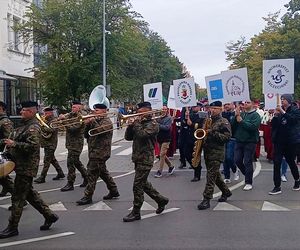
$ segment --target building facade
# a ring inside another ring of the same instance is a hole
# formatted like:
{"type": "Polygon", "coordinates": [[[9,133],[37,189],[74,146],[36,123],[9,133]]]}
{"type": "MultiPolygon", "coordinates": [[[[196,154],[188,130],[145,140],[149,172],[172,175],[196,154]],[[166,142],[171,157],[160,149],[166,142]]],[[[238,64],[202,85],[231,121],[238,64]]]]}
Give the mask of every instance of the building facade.
{"type": "Polygon", "coordinates": [[[8,113],[11,115],[18,115],[20,108],[20,102],[27,100],[31,100],[40,101],[39,87],[34,77],[33,69],[34,65],[34,51],[32,42],[24,43],[21,33],[14,30],[14,26],[25,21],[25,15],[27,8],[32,2],[32,0],[0,0],[0,99],[7,103],[8,107],[8,113]]]}

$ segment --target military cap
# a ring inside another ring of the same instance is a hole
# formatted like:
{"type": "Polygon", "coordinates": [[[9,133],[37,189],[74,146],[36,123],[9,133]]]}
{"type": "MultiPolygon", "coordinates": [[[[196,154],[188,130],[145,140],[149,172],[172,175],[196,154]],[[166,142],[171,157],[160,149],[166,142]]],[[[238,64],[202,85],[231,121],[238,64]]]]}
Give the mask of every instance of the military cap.
{"type": "Polygon", "coordinates": [[[81,105],[83,104],[79,101],[76,100],[72,101],[72,105],[81,105]]]}
{"type": "Polygon", "coordinates": [[[98,104],[94,104],[93,107],[95,109],[107,109],[107,106],[104,104],[96,103],[98,104]]]}
{"type": "Polygon", "coordinates": [[[26,101],[21,103],[22,108],[25,108],[38,107],[38,103],[34,101],[26,101]]]}
{"type": "Polygon", "coordinates": [[[47,107],[43,109],[44,112],[51,111],[55,110],[54,109],[50,107],[47,107]]]}
{"type": "Polygon", "coordinates": [[[151,103],[149,102],[142,102],[138,104],[137,105],[137,109],[144,108],[144,107],[147,108],[151,108],[151,103]]]}
{"type": "Polygon", "coordinates": [[[2,109],[5,110],[6,110],[7,106],[3,101],[0,101],[0,107],[4,108],[2,109]]]}
{"type": "Polygon", "coordinates": [[[222,107],[222,102],[220,101],[216,101],[209,104],[211,105],[208,106],[213,107],[222,107]]]}

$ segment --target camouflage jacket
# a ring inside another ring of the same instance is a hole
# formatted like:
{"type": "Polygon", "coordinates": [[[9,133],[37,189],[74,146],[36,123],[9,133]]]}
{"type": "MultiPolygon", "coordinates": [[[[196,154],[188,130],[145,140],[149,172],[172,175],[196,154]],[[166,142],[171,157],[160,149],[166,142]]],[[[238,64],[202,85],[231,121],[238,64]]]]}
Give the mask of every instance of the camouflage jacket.
{"type": "MultiPolygon", "coordinates": [[[[45,148],[56,149],[58,141],[58,129],[54,129],[49,126],[49,128],[48,128],[45,126],[41,126],[41,147],[45,148]]],[[[50,123],[56,120],[53,116],[48,118],[47,118],[45,122],[48,125],[50,125],[50,123]]]]}
{"type": "Polygon", "coordinates": [[[157,122],[153,120],[147,120],[140,122],[134,122],[133,125],[128,126],[125,133],[125,139],[129,141],[133,141],[133,145],[132,162],[152,166],[154,161],[154,146],[156,139],[156,137],[159,131],[159,126],[157,122]]]}
{"type": "Polygon", "coordinates": [[[85,129],[85,137],[87,138],[88,146],[88,150],[89,158],[90,160],[95,159],[102,160],[100,161],[105,161],[109,159],[111,154],[111,148],[113,132],[113,125],[110,119],[111,118],[105,117],[107,118],[99,118],[94,121],[86,126],[85,129]],[[89,137],[88,132],[90,129],[94,129],[97,128],[99,129],[93,131],[93,133],[96,133],[108,130],[112,130],[111,131],[103,133],[99,135],[94,136],[90,136],[89,137]]]}
{"type": "Polygon", "coordinates": [[[14,139],[13,137],[14,142],[13,146],[8,148],[8,151],[12,157],[12,160],[16,163],[15,170],[16,174],[34,177],[37,175],[40,157],[40,132],[41,132],[39,123],[36,118],[29,119],[31,120],[22,121],[22,125],[15,130],[14,139]]]}
{"type": "MultiPolygon", "coordinates": [[[[66,148],[69,150],[75,150],[73,151],[81,152],[83,148],[84,140],[84,132],[85,124],[82,122],[83,123],[79,123],[69,126],[66,127],[66,148]]],[[[71,112],[66,115],[66,118],[73,118],[81,116],[81,114],[79,113],[75,113],[71,112]]]]}
{"type": "Polygon", "coordinates": [[[204,156],[205,160],[216,161],[221,161],[221,163],[224,159],[225,149],[225,144],[230,140],[231,136],[231,128],[230,124],[226,118],[221,117],[221,115],[216,117],[211,117],[212,121],[210,129],[208,129],[207,134],[207,135],[204,140],[203,146],[204,152],[204,156]]]}
{"type": "MultiPolygon", "coordinates": [[[[13,133],[12,135],[13,129],[13,122],[9,119],[8,118],[5,114],[1,115],[0,116],[0,140],[3,139],[8,139],[10,135],[11,139],[13,135],[13,133]]],[[[1,146],[1,152],[4,148],[4,146],[1,146]]]]}

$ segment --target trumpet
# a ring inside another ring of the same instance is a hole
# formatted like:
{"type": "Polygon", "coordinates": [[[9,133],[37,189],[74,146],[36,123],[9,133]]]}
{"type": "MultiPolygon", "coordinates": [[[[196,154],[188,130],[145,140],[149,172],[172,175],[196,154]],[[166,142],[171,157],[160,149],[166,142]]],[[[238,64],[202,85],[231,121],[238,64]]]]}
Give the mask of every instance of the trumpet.
{"type": "Polygon", "coordinates": [[[75,117],[64,119],[59,119],[50,123],[50,127],[53,128],[58,129],[79,124],[82,124],[84,120],[91,118],[98,118],[113,117],[117,115],[115,112],[107,112],[109,113],[99,114],[90,114],[83,116],[82,115],[75,117]]]}
{"type": "MultiPolygon", "coordinates": [[[[164,112],[160,110],[154,110],[150,111],[127,115],[121,115],[120,122],[119,120],[120,126],[128,126],[127,121],[131,120],[143,120],[143,116],[148,116],[152,115],[153,117],[150,119],[154,120],[158,119],[165,115],[165,112],[164,112]]],[[[115,128],[98,132],[96,132],[100,130],[98,129],[104,129],[104,127],[98,127],[96,128],[90,129],[88,132],[89,136],[95,136],[103,134],[117,129],[118,128],[115,128]]]]}
{"type": "Polygon", "coordinates": [[[45,120],[44,122],[44,117],[42,117],[38,114],[40,113],[36,113],[36,117],[39,122],[41,126],[43,126],[47,128],[51,128],[47,125],[49,124],[46,124],[45,120]]]}

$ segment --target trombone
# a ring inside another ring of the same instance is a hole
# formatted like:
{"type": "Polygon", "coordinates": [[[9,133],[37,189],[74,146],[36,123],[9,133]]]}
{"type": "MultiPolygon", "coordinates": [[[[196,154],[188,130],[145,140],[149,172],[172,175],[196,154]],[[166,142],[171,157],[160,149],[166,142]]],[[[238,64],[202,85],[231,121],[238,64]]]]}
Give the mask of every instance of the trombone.
{"type": "MultiPolygon", "coordinates": [[[[164,116],[165,112],[164,112],[160,110],[151,110],[153,111],[148,111],[140,113],[133,114],[127,115],[121,115],[120,122],[119,120],[120,126],[128,126],[127,121],[131,119],[136,120],[140,120],[141,118],[141,122],[143,120],[143,116],[148,116],[153,115],[152,120],[155,120],[160,118],[164,116]]],[[[88,133],[90,137],[95,136],[103,134],[117,129],[118,128],[115,128],[98,132],[101,128],[101,130],[104,129],[104,126],[100,126],[89,130],[88,133]]],[[[107,126],[106,124],[105,126],[107,126]]]]}
{"type": "Polygon", "coordinates": [[[50,123],[50,127],[56,129],[64,128],[70,126],[76,125],[78,124],[82,124],[84,120],[91,118],[100,118],[111,117],[111,118],[117,115],[115,112],[107,112],[109,113],[99,114],[89,114],[84,116],[82,115],[75,117],[64,119],[59,119],[50,123]]]}

